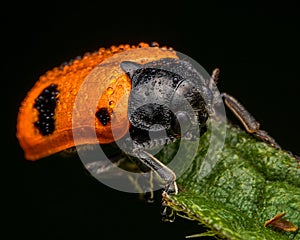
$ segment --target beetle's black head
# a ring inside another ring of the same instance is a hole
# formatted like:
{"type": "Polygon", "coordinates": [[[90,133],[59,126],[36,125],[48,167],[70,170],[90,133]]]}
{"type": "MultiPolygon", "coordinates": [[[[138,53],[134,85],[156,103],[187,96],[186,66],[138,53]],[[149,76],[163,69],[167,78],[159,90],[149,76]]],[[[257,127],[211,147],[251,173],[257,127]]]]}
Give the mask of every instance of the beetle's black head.
{"type": "Polygon", "coordinates": [[[199,135],[201,130],[205,129],[207,120],[209,116],[209,103],[210,93],[208,88],[206,88],[205,83],[195,79],[191,76],[187,74],[175,64],[175,70],[171,69],[160,68],[160,64],[156,62],[151,64],[142,65],[132,62],[126,61],[121,63],[121,67],[128,75],[132,82],[132,89],[129,100],[128,107],[128,117],[131,124],[131,136],[135,141],[143,142],[150,140],[149,136],[159,139],[163,136],[176,138],[183,137],[190,138],[199,135]]]}

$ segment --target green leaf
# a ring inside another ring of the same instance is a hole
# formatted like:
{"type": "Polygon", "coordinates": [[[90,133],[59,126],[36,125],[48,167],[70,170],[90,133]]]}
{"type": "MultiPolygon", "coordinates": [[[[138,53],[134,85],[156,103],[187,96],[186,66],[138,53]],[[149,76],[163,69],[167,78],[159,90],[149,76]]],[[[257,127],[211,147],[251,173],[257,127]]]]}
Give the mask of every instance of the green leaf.
{"type": "MultiPolygon", "coordinates": [[[[213,235],[227,239],[270,239],[274,240],[293,239],[300,239],[299,229],[300,225],[300,170],[298,161],[285,151],[278,150],[254,138],[240,129],[226,124],[220,124],[216,130],[216,134],[224,135],[226,129],[226,137],[223,148],[210,156],[219,158],[214,167],[210,169],[208,174],[203,174],[203,163],[210,160],[206,157],[210,144],[219,145],[211,141],[211,131],[207,131],[201,138],[197,153],[193,160],[177,180],[180,191],[177,195],[164,196],[164,201],[178,214],[195,220],[209,228],[208,235],[213,235]],[[286,212],[284,219],[298,227],[297,231],[289,232],[270,226],[264,226],[265,222],[281,212],[286,212]]],[[[167,161],[175,155],[174,144],[162,150],[159,157],[167,161]]],[[[205,233],[200,233],[190,237],[198,237],[205,236],[205,233]]],[[[187,228],[187,235],[192,235],[187,228]]]]}

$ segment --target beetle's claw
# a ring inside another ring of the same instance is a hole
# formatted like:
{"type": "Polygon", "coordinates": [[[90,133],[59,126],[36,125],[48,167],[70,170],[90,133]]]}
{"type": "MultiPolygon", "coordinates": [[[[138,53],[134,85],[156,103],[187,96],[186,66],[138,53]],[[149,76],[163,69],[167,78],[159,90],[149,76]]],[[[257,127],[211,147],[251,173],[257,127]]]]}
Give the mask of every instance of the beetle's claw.
{"type": "Polygon", "coordinates": [[[149,203],[153,203],[154,201],[154,195],[153,191],[149,192],[145,192],[143,197],[144,197],[145,200],[149,203]]]}
{"type": "Polygon", "coordinates": [[[169,195],[176,195],[178,193],[178,189],[177,185],[175,181],[173,181],[168,184],[167,185],[165,188],[164,194],[169,195]]]}
{"type": "Polygon", "coordinates": [[[175,211],[170,207],[163,204],[162,206],[161,213],[162,217],[162,221],[167,222],[174,222],[175,218],[175,211]]]}
{"type": "MultiPolygon", "coordinates": [[[[175,212],[171,207],[167,205],[165,201],[163,200],[162,204],[161,213],[162,217],[162,221],[167,222],[173,222],[175,219],[175,212]]],[[[169,195],[175,195],[179,192],[178,191],[177,185],[175,181],[172,181],[172,182],[168,184],[162,194],[163,199],[167,197],[169,195]]]]}

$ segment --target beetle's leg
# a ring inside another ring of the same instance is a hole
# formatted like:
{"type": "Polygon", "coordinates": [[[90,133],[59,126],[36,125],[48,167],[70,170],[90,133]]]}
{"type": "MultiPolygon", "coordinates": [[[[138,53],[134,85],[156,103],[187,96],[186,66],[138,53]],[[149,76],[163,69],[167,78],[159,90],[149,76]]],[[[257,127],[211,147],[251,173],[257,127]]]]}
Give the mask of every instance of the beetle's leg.
{"type": "MultiPolygon", "coordinates": [[[[137,161],[138,159],[142,165],[144,165],[155,172],[165,183],[165,184],[164,190],[162,194],[164,199],[167,195],[177,194],[178,190],[177,185],[175,181],[176,180],[176,176],[174,172],[169,168],[162,163],[151,154],[143,150],[139,150],[135,152],[136,157],[137,161]]],[[[172,209],[163,202],[162,203],[162,208],[161,212],[163,221],[170,221],[170,222],[174,221],[175,215],[172,209]]]]}
{"type": "Polygon", "coordinates": [[[272,137],[269,136],[265,131],[260,129],[260,125],[251,114],[247,111],[243,105],[238,102],[235,98],[230,95],[226,93],[222,93],[221,95],[223,99],[225,104],[233,113],[239,120],[242,124],[247,132],[251,134],[261,140],[265,142],[278,149],[282,149],[281,148],[272,137]]]}
{"type": "Polygon", "coordinates": [[[149,172],[149,178],[147,181],[147,186],[142,185],[142,190],[141,194],[143,197],[143,199],[150,203],[154,201],[153,183],[154,179],[153,178],[153,171],[141,161],[139,157],[130,157],[130,158],[137,166],[140,171],[145,172],[149,172]]]}
{"type": "Polygon", "coordinates": [[[152,203],[154,200],[153,184],[153,172],[151,172],[153,171],[149,172],[149,187],[144,195],[144,199],[145,198],[147,202],[152,203]]]}
{"type": "Polygon", "coordinates": [[[151,154],[143,150],[138,150],[135,154],[140,162],[158,174],[159,177],[165,182],[165,186],[164,190],[165,194],[177,194],[178,191],[177,186],[175,180],[176,180],[176,176],[174,172],[157,159],[151,154]]]}

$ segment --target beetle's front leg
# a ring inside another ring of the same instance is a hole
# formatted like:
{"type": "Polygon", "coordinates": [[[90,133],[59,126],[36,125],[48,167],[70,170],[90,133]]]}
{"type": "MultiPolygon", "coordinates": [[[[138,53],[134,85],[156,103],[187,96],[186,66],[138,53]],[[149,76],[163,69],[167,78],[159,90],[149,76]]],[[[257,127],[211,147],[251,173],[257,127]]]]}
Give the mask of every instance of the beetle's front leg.
{"type": "MultiPolygon", "coordinates": [[[[162,163],[156,158],[151,154],[141,149],[134,151],[135,159],[137,161],[139,161],[138,165],[143,166],[143,165],[155,172],[164,182],[165,186],[162,194],[164,199],[167,195],[174,195],[178,193],[178,190],[176,182],[176,176],[174,172],[169,168],[162,163]]],[[[163,221],[170,221],[170,222],[174,221],[175,215],[172,209],[163,202],[162,203],[162,208],[161,212],[163,221]]],[[[146,168],[142,167],[141,167],[142,170],[146,168]]]]}
{"type": "Polygon", "coordinates": [[[166,166],[151,154],[143,150],[139,150],[135,152],[135,155],[140,162],[152,170],[165,182],[164,193],[170,195],[179,193],[178,192],[178,190],[177,185],[175,181],[176,180],[176,176],[174,172],[169,168],[166,166]]]}

